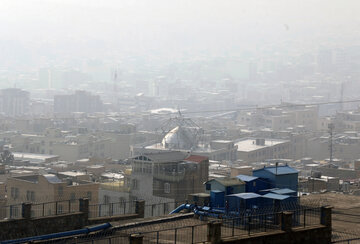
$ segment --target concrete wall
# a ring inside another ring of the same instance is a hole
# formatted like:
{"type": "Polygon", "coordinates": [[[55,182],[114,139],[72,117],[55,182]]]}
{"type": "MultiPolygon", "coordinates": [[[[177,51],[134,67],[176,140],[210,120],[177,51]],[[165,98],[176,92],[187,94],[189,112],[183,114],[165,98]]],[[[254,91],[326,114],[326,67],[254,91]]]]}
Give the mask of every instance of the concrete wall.
{"type": "Polygon", "coordinates": [[[34,236],[65,231],[77,229],[81,229],[87,223],[87,219],[84,213],[77,213],[73,214],[67,214],[59,216],[44,217],[40,218],[10,220],[0,221],[0,240],[14,239],[21,238],[28,236],[34,236]]]}
{"type": "Polygon", "coordinates": [[[23,204],[22,217],[24,217],[20,219],[4,220],[0,221],[0,241],[41,235],[55,233],[84,228],[85,226],[90,225],[122,220],[140,218],[144,218],[145,208],[145,201],[137,201],[135,205],[135,214],[122,215],[99,218],[93,218],[89,219],[89,203],[88,199],[80,199],[79,206],[79,212],[76,213],[64,214],[53,216],[35,218],[31,218],[31,204],[23,204]]]}

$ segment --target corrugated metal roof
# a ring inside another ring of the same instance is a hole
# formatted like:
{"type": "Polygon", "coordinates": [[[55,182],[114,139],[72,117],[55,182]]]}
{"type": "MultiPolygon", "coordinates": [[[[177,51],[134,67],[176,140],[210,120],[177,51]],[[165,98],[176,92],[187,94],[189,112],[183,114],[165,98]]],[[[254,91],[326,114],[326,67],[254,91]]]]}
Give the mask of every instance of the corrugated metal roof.
{"type": "Polygon", "coordinates": [[[262,169],[255,170],[255,171],[266,170],[270,172],[275,175],[279,175],[294,174],[296,173],[297,175],[298,171],[297,170],[289,166],[279,166],[277,167],[266,167],[262,169]]]}
{"type": "Polygon", "coordinates": [[[258,179],[258,177],[251,176],[245,175],[241,175],[241,174],[235,177],[245,182],[248,182],[258,179]]]}
{"type": "Polygon", "coordinates": [[[269,193],[262,196],[262,197],[270,199],[279,200],[284,200],[290,197],[291,196],[276,194],[273,193],[269,193]]]}
{"type": "Polygon", "coordinates": [[[227,178],[218,178],[207,181],[206,183],[213,181],[217,181],[218,182],[224,186],[231,186],[242,185],[245,183],[239,179],[235,178],[231,178],[225,177],[227,178]]]}
{"type": "Polygon", "coordinates": [[[261,195],[254,193],[240,193],[236,194],[232,194],[227,196],[230,197],[235,197],[243,199],[251,199],[261,197],[261,195]]]}
{"type": "Polygon", "coordinates": [[[295,191],[287,188],[281,188],[283,189],[278,189],[270,191],[273,193],[282,195],[287,194],[295,193],[295,191]]]}

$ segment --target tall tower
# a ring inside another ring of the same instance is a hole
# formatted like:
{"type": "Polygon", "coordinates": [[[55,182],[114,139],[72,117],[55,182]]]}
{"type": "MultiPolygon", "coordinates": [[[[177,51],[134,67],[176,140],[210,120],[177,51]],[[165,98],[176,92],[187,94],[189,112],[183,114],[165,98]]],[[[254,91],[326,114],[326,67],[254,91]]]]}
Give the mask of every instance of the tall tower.
{"type": "Polygon", "coordinates": [[[328,126],[329,132],[329,150],[330,156],[329,154],[330,163],[332,163],[333,159],[333,136],[334,124],[332,123],[331,122],[328,126]]]}

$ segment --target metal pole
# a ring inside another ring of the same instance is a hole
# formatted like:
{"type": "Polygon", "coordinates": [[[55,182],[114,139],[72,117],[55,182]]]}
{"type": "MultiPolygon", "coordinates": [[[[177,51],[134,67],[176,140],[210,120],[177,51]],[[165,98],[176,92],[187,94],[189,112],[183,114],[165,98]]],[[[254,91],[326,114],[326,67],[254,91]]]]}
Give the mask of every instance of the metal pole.
{"type": "Polygon", "coordinates": [[[177,238],[177,228],[175,228],[174,244],[175,243],[176,244],[177,238]]]}
{"type": "Polygon", "coordinates": [[[232,223],[232,236],[234,236],[234,230],[235,222],[235,218],[233,218],[232,223]]]}
{"type": "Polygon", "coordinates": [[[193,244],[194,242],[194,226],[192,226],[192,232],[191,243],[193,244]]]}
{"type": "Polygon", "coordinates": [[[304,229],[306,226],[306,209],[304,209],[304,215],[303,219],[304,223],[304,229]]]}
{"type": "Polygon", "coordinates": [[[267,230],[267,215],[265,213],[264,227],[266,233],[267,230]]]}
{"type": "Polygon", "coordinates": [[[58,213],[57,209],[58,211],[58,202],[56,200],[55,207],[55,212],[56,216],[58,213]]]}
{"type": "Polygon", "coordinates": [[[155,243],[159,244],[159,231],[157,231],[157,242],[155,243]]]}

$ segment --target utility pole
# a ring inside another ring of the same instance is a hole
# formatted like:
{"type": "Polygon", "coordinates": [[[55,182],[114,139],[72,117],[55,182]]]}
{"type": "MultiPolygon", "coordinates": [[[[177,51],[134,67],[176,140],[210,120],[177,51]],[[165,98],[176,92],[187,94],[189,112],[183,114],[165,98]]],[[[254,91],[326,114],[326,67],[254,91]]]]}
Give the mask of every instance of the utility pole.
{"type": "Polygon", "coordinates": [[[334,125],[335,124],[331,123],[328,125],[329,133],[329,145],[330,159],[330,163],[332,163],[333,159],[333,135],[334,125]]]}

